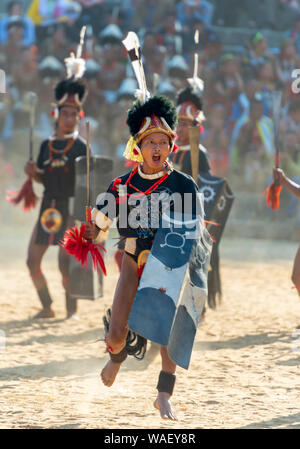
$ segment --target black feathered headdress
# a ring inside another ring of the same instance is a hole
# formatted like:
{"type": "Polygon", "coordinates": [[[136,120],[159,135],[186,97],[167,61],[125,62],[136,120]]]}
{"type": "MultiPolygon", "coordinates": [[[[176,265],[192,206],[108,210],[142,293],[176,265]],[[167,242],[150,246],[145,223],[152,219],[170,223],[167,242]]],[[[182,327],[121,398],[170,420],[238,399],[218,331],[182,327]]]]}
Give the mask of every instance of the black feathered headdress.
{"type": "Polygon", "coordinates": [[[166,122],[163,127],[164,132],[167,134],[172,134],[176,127],[177,123],[177,116],[176,109],[171,101],[166,97],[157,95],[149,98],[145,103],[142,103],[138,100],[134,103],[131,109],[129,110],[127,120],[127,125],[129,126],[130,132],[133,136],[138,135],[138,140],[140,140],[140,135],[148,132],[147,131],[148,127],[144,130],[143,130],[145,122],[147,117],[155,116],[163,118],[162,122],[166,122]]]}
{"type": "Polygon", "coordinates": [[[81,111],[85,96],[86,87],[81,80],[85,72],[85,60],[81,57],[86,27],[82,27],[80,34],[80,43],[78,46],[76,56],[73,52],[65,61],[67,74],[67,78],[58,83],[55,88],[55,97],[56,103],[53,105],[55,106],[54,115],[57,118],[58,109],[64,106],[71,106],[76,108],[81,111]]]}
{"type": "Polygon", "coordinates": [[[124,154],[125,157],[133,161],[142,162],[143,158],[138,144],[144,137],[154,132],[160,132],[166,134],[172,142],[172,152],[175,148],[174,143],[176,135],[175,130],[177,123],[177,116],[176,109],[172,102],[167,97],[155,95],[151,97],[147,89],[145,76],[142,61],[142,54],[138,37],[134,32],[129,32],[126,38],[122,41],[128,53],[138,83],[139,89],[136,90],[135,95],[137,99],[128,113],[127,122],[131,135],[126,147],[124,154]]]}
{"type": "Polygon", "coordinates": [[[124,154],[124,156],[128,159],[140,162],[142,161],[140,150],[138,146],[139,142],[145,137],[151,133],[158,132],[166,134],[172,142],[172,149],[173,151],[175,136],[176,138],[175,130],[177,123],[177,114],[176,109],[172,102],[167,97],[161,96],[152,96],[144,102],[137,100],[129,111],[127,118],[127,124],[131,133],[131,137],[128,142],[124,154]]]}
{"type": "Polygon", "coordinates": [[[85,86],[81,80],[70,79],[66,79],[61,81],[56,85],[55,90],[55,94],[56,106],[59,108],[63,106],[72,106],[81,109],[85,94],[85,86]]]}
{"type": "Polygon", "coordinates": [[[191,87],[187,87],[182,90],[178,93],[176,104],[177,102],[177,110],[178,118],[183,118],[201,123],[205,118],[203,111],[203,103],[202,96],[199,91],[191,87]]]}

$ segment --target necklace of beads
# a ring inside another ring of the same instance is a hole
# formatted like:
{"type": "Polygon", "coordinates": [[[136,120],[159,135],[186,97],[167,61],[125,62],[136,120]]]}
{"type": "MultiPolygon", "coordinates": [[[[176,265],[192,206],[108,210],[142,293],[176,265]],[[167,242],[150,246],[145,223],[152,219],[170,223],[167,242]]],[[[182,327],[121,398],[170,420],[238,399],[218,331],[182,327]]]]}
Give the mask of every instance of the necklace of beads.
{"type": "MultiPolygon", "coordinates": [[[[167,177],[168,177],[172,170],[169,164],[166,161],[166,168],[168,168],[168,171],[162,176],[145,191],[142,191],[132,184],[131,185],[131,180],[133,177],[138,171],[138,167],[137,167],[132,170],[130,175],[125,184],[132,188],[137,192],[140,194],[136,195],[131,195],[135,197],[144,195],[148,195],[155,191],[159,186],[159,185],[163,183],[167,177]]],[[[128,194],[127,192],[127,196],[131,196],[128,194]]],[[[159,172],[160,174],[164,172],[159,172]]]]}
{"type": "MultiPolygon", "coordinates": [[[[49,169],[51,172],[54,167],[58,167],[65,166],[66,164],[67,159],[66,155],[68,151],[72,148],[74,144],[76,139],[74,137],[70,139],[69,138],[66,145],[64,149],[63,150],[59,150],[55,148],[54,148],[52,140],[49,140],[48,144],[49,148],[49,160],[45,162],[51,165],[50,166],[49,169]],[[57,154],[61,154],[61,158],[55,158],[54,155],[57,154]]],[[[65,167],[65,171],[69,171],[67,167],[65,167]]]]}

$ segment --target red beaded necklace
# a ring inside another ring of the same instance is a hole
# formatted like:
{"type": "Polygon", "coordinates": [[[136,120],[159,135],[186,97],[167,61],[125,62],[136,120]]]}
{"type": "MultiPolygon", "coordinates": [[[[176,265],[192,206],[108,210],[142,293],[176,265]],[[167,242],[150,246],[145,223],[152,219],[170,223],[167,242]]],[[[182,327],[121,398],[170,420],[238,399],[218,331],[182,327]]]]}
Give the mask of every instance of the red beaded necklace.
{"type": "Polygon", "coordinates": [[[139,194],[131,195],[127,193],[127,196],[139,197],[139,196],[151,194],[153,192],[158,188],[160,184],[162,184],[169,175],[169,171],[166,173],[149,187],[146,191],[142,191],[136,187],[130,182],[133,177],[137,172],[138,170],[138,166],[131,171],[130,175],[125,183],[125,185],[127,185],[132,188],[136,191],[140,193],[139,194]]]}
{"type": "MultiPolygon", "coordinates": [[[[67,140],[67,144],[63,150],[59,150],[55,148],[54,148],[53,144],[51,140],[50,139],[48,143],[49,151],[49,155],[50,165],[49,170],[52,171],[52,166],[56,164],[60,164],[60,161],[64,161],[67,152],[72,148],[74,144],[76,139],[72,138],[67,140]],[[61,158],[59,159],[55,159],[52,154],[61,154],[61,158]]],[[[65,171],[68,171],[67,167],[65,167],[65,171]]],[[[65,165],[65,164],[66,163],[62,164],[65,165]]]]}

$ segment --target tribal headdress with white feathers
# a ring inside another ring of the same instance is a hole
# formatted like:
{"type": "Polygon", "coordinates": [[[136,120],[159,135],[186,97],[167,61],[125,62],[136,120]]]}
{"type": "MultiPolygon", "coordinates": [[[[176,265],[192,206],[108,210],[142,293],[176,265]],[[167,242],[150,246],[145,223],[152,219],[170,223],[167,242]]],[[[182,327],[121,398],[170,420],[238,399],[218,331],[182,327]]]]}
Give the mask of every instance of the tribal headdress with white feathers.
{"type": "Polygon", "coordinates": [[[133,32],[129,32],[123,43],[127,50],[139,87],[135,93],[137,99],[128,113],[127,122],[131,136],[126,146],[124,154],[125,158],[137,162],[143,162],[143,158],[139,146],[139,144],[144,137],[154,132],[160,132],[165,134],[170,138],[172,151],[175,149],[175,141],[176,135],[175,130],[177,123],[177,116],[176,109],[172,102],[167,97],[155,95],[151,97],[147,89],[144,71],[142,61],[141,49],[137,35],[133,32]]]}
{"type": "MultiPolygon", "coordinates": [[[[203,112],[203,99],[204,83],[202,79],[198,75],[198,55],[196,52],[194,55],[194,70],[193,77],[187,79],[189,86],[181,90],[178,94],[176,104],[177,102],[177,108],[178,118],[182,118],[197,122],[201,125],[202,121],[206,119],[203,112]]],[[[195,43],[197,44],[199,40],[199,34],[197,30],[195,33],[195,43]]]]}
{"type": "Polygon", "coordinates": [[[67,76],[66,78],[58,83],[55,88],[55,99],[53,115],[56,119],[58,116],[59,109],[65,106],[69,106],[74,107],[79,110],[82,117],[83,115],[82,107],[85,97],[86,89],[81,79],[84,75],[86,66],[85,64],[85,60],[81,57],[86,27],[82,27],[80,34],[80,43],[78,46],[76,56],[73,52],[65,61],[67,76]]]}

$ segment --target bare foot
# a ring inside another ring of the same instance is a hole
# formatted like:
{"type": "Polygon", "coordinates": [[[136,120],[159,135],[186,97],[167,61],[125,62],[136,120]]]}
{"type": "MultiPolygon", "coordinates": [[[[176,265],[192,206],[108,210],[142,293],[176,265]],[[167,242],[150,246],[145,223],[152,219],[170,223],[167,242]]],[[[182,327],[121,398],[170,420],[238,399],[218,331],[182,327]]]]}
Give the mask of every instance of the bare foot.
{"type": "Polygon", "coordinates": [[[55,317],[55,314],[53,310],[52,310],[50,306],[49,308],[44,308],[38,313],[32,318],[34,319],[42,319],[51,318],[55,317]]]}
{"type": "Polygon", "coordinates": [[[157,397],[154,403],[154,407],[158,409],[160,412],[162,418],[164,419],[177,420],[177,416],[172,408],[170,401],[170,395],[167,393],[163,392],[159,392],[157,397]]]}
{"type": "Polygon", "coordinates": [[[117,363],[113,362],[110,360],[108,360],[100,375],[102,380],[103,384],[109,387],[113,384],[121,365],[121,363],[117,363]]]}
{"type": "Polygon", "coordinates": [[[68,312],[66,318],[67,319],[71,319],[79,321],[80,320],[79,316],[75,313],[68,312]]]}

